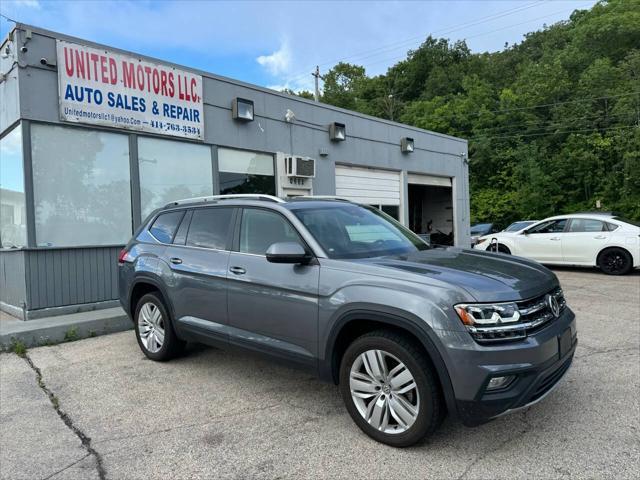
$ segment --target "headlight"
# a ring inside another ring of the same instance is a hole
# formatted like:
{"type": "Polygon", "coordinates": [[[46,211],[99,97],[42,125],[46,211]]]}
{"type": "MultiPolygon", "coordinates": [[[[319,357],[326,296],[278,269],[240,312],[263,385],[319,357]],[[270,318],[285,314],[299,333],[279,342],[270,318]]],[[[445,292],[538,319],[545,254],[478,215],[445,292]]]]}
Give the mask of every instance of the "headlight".
{"type": "Polygon", "coordinates": [[[526,332],[527,324],[520,322],[521,316],[520,312],[516,303],[510,302],[509,303],[487,304],[459,304],[454,306],[458,315],[472,336],[477,340],[483,342],[518,339],[526,337],[526,332]]]}
{"type": "Polygon", "coordinates": [[[476,242],[477,245],[481,244],[488,241],[490,239],[486,238],[482,239],[483,238],[479,239],[476,242]]]}

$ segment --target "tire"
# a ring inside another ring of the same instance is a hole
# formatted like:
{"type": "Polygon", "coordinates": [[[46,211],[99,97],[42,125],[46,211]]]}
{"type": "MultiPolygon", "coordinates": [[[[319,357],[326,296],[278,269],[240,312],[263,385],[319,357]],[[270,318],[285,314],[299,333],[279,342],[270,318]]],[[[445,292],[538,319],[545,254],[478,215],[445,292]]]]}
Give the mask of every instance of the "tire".
{"type": "Polygon", "coordinates": [[[378,330],[359,337],[348,347],[341,361],[340,374],[340,391],[350,416],[362,431],[375,440],[394,447],[406,447],[414,444],[434,432],[441,423],[445,413],[445,409],[441,389],[425,352],[407,337],[387,330],[378,330]],[[374,375],[381,369],[371,369],[372,363],[366,359],[384,362],[387,372],[391,374],[396,373],[391,381],[391,376],[374,375]],[[365,419],[369,414],[369,420],[365,419]]]}
{"type": "Polygon", "coordinates": [[[623,275],[629,273],[633,266],[633,260],[629,252],[623,248],[613,247],[603,250],[598,256],[597,265],[605,274],[612,275],[623,275]]]}
{"type": "Polygon", "coordinates": [[[183,351],[185,343],[177,337],[173,329],[170,317],[168,311],[161,298],[157,293],[147,293],[138,302],[135,310],[134,325],[136,337],[140,348],[145,355],[150,359],[156,361],[166,361],[175,357],[183,351]]]}

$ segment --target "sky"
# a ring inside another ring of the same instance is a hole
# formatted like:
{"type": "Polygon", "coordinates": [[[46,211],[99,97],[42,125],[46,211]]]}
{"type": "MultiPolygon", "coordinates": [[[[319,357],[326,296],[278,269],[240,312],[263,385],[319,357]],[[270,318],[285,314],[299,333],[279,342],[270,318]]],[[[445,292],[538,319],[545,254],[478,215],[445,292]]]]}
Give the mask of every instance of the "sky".
{"type": "MultiPolygon", "coordinates": [[[[526,33],[568,18],[573,10],[590,8],[597,0],[519,0],[345,1],[201,1],[29,0],[1,0],[0,13],[14,20],[85,39],[270,88],[313,89],[312,72],[318,64],[322,75],[340,60],[363,65],[368,75],[384,74],[387,68],[405,57],[408,50],[415,48],[430,34],[455,41],[464,39],[473,52],[496,51],[503,49],[505,45],[520,42],[526,33]]],[[[2,17],[0,21],[0,34],[3,39],[13,24],[2,17]]]]}

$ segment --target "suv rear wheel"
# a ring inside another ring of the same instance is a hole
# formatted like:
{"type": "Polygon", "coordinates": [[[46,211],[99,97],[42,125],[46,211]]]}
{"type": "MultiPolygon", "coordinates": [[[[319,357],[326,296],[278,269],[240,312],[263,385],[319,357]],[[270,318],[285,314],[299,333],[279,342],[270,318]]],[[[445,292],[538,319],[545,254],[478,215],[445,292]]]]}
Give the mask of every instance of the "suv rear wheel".
{"type": "Polygon", "coordinates": [[[406,447],[418,442],[438,427],[444,415],[443,404],[439,385],[424,352],[407,338],[390,331],[382,330],[365,334],[354,341],[347,349],[343,357],[340,370],[340,390],[348,411],[354,421],[367,435],[380,442],[397,447],[406,447]]]}
{"type": "Polygon", "coordinates": [[[149,358],[156,361],[166,361],[176,356],[183,350],[185,343],[176,337],[167,310],[158,294],[154,293],[148,293],[139,300],[136,308],[135,321],[135,331],[137,340],[140,347],[144,354],[149,358]]]}

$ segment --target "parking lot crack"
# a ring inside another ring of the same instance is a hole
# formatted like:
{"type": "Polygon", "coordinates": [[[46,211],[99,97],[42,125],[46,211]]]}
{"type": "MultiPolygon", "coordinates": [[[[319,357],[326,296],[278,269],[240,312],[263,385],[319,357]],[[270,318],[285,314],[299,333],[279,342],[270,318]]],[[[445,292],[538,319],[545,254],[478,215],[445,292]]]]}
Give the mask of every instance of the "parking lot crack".
{"type": "Polygon", "coordinates": [[[53,474],[56,475],[82,460],[88,456],[93,456],[95,459],[97,472],[101,480],[106,480],[106,473],[101,455],[92,447],[91,438],[86,435],[73,421],[69,415],[61,409],[58,398],[47,386],[44,380],[41,370],[35,364],[29,355],[26,352],[22,357],[33,371],[35,372],[37,384],[47,396],[53,408],[63,422],[79,439],[83,447],[88,452],[85,456],[76,462],[53,474]]]}
{"type": "Polygon", "coordinates": [[[523,425],[523,428],[514,435],[504,440],[496,446],[480,454],[476,455],[474,459],[469,464],[458,478],[457,480],[461,480],[466,477],[473,467],[490,456],[502,450],[505,446],[510,445],[515,441],[529,432],[533,428],[527,416],[528,410],[523,411],[519,418],[523,425]]]}

